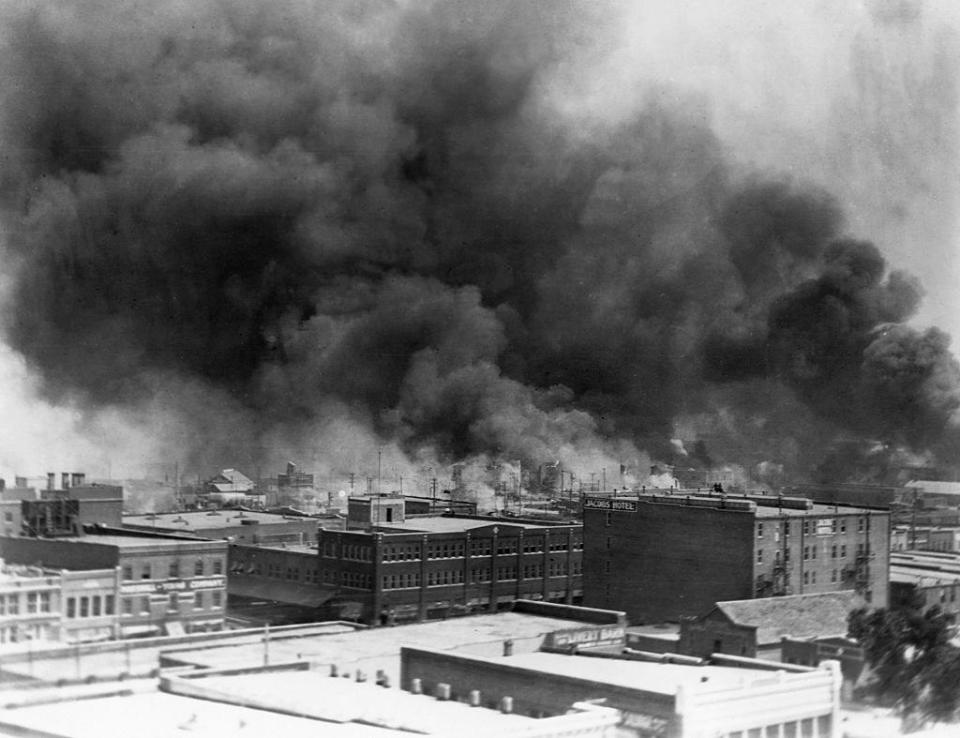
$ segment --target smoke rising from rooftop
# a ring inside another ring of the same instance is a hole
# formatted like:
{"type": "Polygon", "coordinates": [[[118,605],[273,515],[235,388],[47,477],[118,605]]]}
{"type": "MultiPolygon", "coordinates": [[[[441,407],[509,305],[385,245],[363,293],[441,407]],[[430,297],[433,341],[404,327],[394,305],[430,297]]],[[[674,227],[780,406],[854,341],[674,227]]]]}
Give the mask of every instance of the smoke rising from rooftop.
{"type": "MultiPolygon", "coordinates": [[[[831,146],[857,133],[844,106],[882,70],[848,71],[873,53],[855,32],[816,42],[842,61],[792,98],[785,59],[774,64],[784,75],[741,86],[762,105],[781,97],[786,109],[757,112],[736,86],[752,60],[730,58],[731,26],[686,61],[658,35],[681,16],[655,4],[639,12],[629,4],[423,3],[211,3],[191,7],[162,3],[92,4],[81,13],[54,3],[4,9],[2,124],[8,344],[24,357],[45,399],[97,418],[106,411],[135,424],[155,417],[154,444],[192,464],[276,463],[291,454],[339,471],[385,447],[396,468],[473,458],[561,459],[566,466],[611,465],[671,453],[671,439],[729,438],[709,452],[730,460],[747,451],[807,464],[832,436],[854,434],[949,456],[957,434],[958,372],[944,333],[907,326],[921,302],[917,280],[887,265],[879,247],[851,229],[852,222],[870,222],[885,200],[867,201],[808,152],[804,130],[832,129],[831,146]],[[770,141],[777,115],[793,116],[823,77],[833,98],[783,124],[785,144],[770,141]],[[753,158],[732,123],[746,116],[760,143],[753,158]]],[[[779,35],[811,40],[840,10],[791,11],[776,26],[779,35]]],[[[899,176],[905,224],[925,215],[921,185],[899,176]]],[[[954,107],[932,102],[918,115],[939,132],[957,125],[954,107]]],[[[957,77],[944,61],[925,67],[932,101],[957,77]]],[[[915,53],[956,60],[952,37],[938,31],[915,53]]],[[[916,24],[922,21],[860,13],[846,28],[916,24]]],[[[899,152],[915,165],[943,153],[931,147],[899,152]]],[[[925,185],[938,195],[954,186],[940,168],[925,185]]],[[[863,144],[849,170],[860,183],[870,147],[863,144]]],[[[689,42],[719,6],[704,2],[689,42]]]]}

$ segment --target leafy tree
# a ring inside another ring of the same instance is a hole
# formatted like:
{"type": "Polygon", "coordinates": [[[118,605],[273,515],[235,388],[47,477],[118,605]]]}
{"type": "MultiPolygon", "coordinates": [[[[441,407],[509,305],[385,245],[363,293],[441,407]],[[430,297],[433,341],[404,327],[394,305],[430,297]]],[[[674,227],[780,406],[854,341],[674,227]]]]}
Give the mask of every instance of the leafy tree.
{"type": "Polygon", "coordinates": [[[960,649],[950,643],[950,621],[937,605],[923,611],[919,600],[897,609],[859,609],[851,613],[848,623],[850,636],[858,641],[864,650],[866,661],[871,670],[871,680],[866,689],[879,703],[893,707],[898,711],[906,728],[916,729],[928,722],[952,722],[960,718],[960,649]]]}

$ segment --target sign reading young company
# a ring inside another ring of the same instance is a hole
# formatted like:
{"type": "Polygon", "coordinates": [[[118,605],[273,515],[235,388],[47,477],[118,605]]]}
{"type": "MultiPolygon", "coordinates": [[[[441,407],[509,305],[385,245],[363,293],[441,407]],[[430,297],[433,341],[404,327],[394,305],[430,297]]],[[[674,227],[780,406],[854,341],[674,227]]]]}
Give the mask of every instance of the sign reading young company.
{"type": "Polygon", "coordinates": [[[583,503],[584,509],[592,509],[631,512],[636,512],[637,508],[637,504],[636,500],[622,499],[603,497],[585,497],[583,503]]]}
{"type": "Polygon", "coordinates": [[[225,577],[214,577],[153,581],[146,581],[134,584],[122,584],[121,589],[121,594],[140,594],[161,593],[177,591],[186,591],[221,588],[225,587],[225,577]]]}

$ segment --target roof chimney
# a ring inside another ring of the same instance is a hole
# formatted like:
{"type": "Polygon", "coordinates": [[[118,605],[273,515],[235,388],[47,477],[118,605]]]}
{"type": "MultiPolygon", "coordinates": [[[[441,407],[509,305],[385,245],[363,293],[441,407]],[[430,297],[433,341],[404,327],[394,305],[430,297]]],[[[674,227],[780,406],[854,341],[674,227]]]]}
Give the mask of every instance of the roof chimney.
{"type": "Polygon", "coordinates": [[[85,482],[85,473],[79,473],[75,472],[71,474],[71,486],[76,487],[83,486],[85,482]]]}
{"type": "Polygon", "coordinates": [[[70,486],[70,472],[61,472],[61,489],[68,489],[70,486]]]}
{"type": "Polygon", "coordinates": [[[47,472],[47,490],[51,491],[56,488],[56,474],[53,472],[47,472]]]}

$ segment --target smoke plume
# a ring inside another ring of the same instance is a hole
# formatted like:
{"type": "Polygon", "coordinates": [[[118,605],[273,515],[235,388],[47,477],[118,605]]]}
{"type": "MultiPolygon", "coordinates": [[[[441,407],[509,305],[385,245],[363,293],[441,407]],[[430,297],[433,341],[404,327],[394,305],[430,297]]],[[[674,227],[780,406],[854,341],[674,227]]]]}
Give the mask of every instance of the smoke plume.
{"type": "MultiPolygon", "coordinates": [[[[51,1],[4,9],[0,92],[7,341],[36,376],[43,399],[96,419],[107,413],[153,428],[157,453],[177,455],[187,466],[273,464],[292,456],[335,474],[385,453],[397,475],[460,460],[556,461],[584,473],[672,455],[672,438],[712,461],[777,463],[808,470],[832,439],[855,435],[951,460],[960,430],[960,374],[945,332],[908,326],[921,301],[917,280],[887,263],[878,246],[850,231],[842,196],[854,201],[856,221],[871,211],[817,166],[807,172],[800,143],[756,163],[729,129],[730,111],[695,85],[639,62],[658,51],[652,38],[639,55],[622,37],[623,30],[651,27],[655,20],[625,4],[472,2],[226,3],[92,3],[76,10],[51,1]],[[793,147],[797,176],[783,174],[785,150],[793,147]]],[[[957,121],[956,100],[931,112],[944,132],[957,121]]],[[[919,20],[877,12],[859,22],[910,26],[919,20]]],[[[850,135],[841,98],[827,117],[840,134],[850,135]]],[[[931,75],[956,83],[956,73],[942,60],[931,75]]],[[[956,61],[955,47],[942,40],[935,53],[956,61]]]]}

